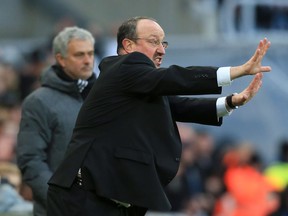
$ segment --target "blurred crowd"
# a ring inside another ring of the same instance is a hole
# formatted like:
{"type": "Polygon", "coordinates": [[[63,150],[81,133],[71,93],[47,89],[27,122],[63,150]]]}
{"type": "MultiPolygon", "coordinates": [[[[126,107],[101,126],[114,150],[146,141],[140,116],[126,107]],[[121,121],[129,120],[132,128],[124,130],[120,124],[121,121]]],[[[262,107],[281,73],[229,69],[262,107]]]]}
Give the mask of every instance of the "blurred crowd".
{"type": "Polygon", "coordinates": [[[245,141],[225,139],[217,141],[208,131],[198,130],[189,125],[180,123],[178,126],[183,145],[183,151],[179,170],[175,179],[169,184],[167,189],[168,197],[171,200],[174,212],[181,212],[186,215],[197,216],[206,216],[210,215],[217,216],[283,216],[288,214],[288,201],[287,188],[288,178],[286,177],[288,161],[288,140],[281,140],[278,157],[272,164],[266,164],[257,150],[253,148],[253,142],[245,141]]]}
{"type": "MultiPolygon", "coordinates": [[[[177,175],[167,188],[167,195],[173,207],[171,212],[194,216],[283,216],[288,215],[288,140],[283,140],[280,144],[278,158],[271,164],[265,164],[259,153],[253,147],[253,142],[225,139],[218,141],[208,131],[198,130],[191,125],[178,123],[178,126],[183,145],[183,151],[180,166],[177,175]]],[[[17,144],[17,136],[21,113],[21,104],[24,98],[39,86],[40,75],[44,68],[52,63],[51,50],[51,41],[55,34],[65,26],[70,26],[76,24],[68,20],[59,23],[45,43],[35,47],[30,51],[22,54],[24,60],[15,64],[7,59],[0,49],[0,213],[11,212],[27,212],[28,216],[32,211],[33,196],[29,187],[22,182],[20,172],[16,164],[15,148],[17,144]]],[[[105,56],[116,53],[115,44],[107,43],[106,36],[112,37],[116,35],[113,28],[107,36],[98,25],[92,25],[88,28],[94,35],[96,40],[95,47],[95,66],[105,56]]],[[[97,73],[97,66],[94,71],[97,73]]]]}

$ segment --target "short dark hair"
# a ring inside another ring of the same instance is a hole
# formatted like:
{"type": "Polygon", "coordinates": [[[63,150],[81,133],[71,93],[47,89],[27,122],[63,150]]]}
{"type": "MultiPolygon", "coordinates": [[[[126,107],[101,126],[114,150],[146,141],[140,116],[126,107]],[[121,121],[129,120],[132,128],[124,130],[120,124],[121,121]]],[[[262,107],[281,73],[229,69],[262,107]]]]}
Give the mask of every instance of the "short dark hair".
{"type": "Polygon", "coordinates": [[[119,55],[119,52],[123,47],[122,41],[126,38],[130,39],[137,38],[137,36],[136,29],[138,21],[141,20],[146,19],[156,21],[154,18],[143,16],[136,16],[138,17],[133,17],[123,22],[121,26],[119,27],[117,35],[117,52],[119,55]]]}

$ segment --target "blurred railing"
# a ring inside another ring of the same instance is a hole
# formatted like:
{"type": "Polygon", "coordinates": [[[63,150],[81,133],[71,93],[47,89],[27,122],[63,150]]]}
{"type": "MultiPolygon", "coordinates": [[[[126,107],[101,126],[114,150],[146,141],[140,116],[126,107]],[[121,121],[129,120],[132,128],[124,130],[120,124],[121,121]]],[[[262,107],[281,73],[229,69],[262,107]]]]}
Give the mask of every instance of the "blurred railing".
{"type": "Polygon", "coordinates": [[[253,34],[257,33],[256,24],[256,12],[257,6],[280,7],[288,7],[288,0],[223,0],[222,6],[219,12],[219,26],[221,31],[225,37],[233,39],[237,34],[253,35],[253,34]],[[236,29],[236,16],[238,20],[238,29],[236,29]],[[239,14],[239,8],[241,12],[239,14]]]}

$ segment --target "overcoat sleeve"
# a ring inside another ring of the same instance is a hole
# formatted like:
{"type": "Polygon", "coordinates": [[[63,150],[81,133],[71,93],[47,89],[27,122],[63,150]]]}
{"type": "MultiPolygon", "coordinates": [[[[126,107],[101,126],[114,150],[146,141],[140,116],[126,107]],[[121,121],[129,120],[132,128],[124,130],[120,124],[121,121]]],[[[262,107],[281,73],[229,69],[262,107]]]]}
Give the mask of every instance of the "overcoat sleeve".
{"type": "Polygon", "coordinates": [[[49,144],[52,132],[50,129],[49,122],[53,120],[47,109],[38,98],[29,98],[22,106],[22,117],[19,130],[16,150],[17,156],[17,162],[22,174],[24,182],[25,182],[31,187],[33,192],[33,196],[36,196],[38,201],[40,201],[45,207],[48,185],[44,183],[49,181],[48,180],[52,175],[52,173],[48,166],[47,161],[47,157],[48,145],[49,144]]]}

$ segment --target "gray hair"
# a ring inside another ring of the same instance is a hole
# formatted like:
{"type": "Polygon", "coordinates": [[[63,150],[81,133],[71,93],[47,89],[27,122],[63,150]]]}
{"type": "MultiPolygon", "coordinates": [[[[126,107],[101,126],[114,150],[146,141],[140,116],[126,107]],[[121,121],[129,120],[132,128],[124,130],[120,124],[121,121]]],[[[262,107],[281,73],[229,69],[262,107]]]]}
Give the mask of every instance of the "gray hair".
{"type": "Polygon", "coordinates": [[[88,31],[84,29],[75,26],[73,27],[68,27],[64,28],[60,33],[59,31],[58,35],[54,38],[53,43],[53,54],[55,55],[59,53],[63,56],[65,57],[67,53],[67,50],[68,44],[72,39],[85,40],[90,40],[94,47],[95,40],[91,33],[88,31]]]}

